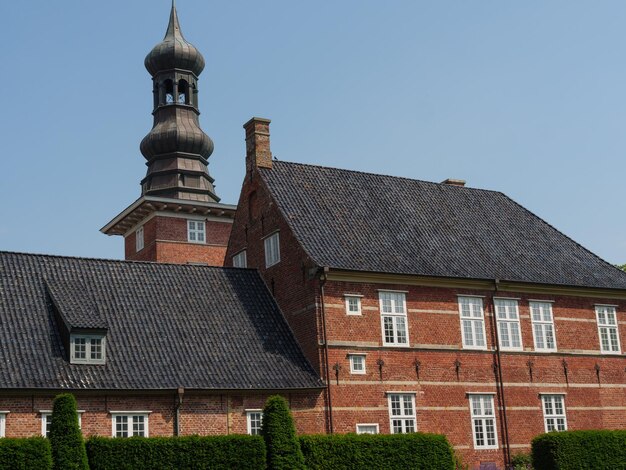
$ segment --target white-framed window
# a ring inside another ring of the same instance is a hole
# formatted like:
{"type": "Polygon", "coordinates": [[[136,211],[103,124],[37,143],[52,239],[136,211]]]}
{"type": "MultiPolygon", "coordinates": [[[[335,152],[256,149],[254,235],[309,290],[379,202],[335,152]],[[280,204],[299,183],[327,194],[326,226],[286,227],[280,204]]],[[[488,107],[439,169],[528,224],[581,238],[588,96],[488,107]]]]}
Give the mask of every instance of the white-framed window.
{"type": "Polygon", "coordinates": [[[620,347],[616,309],[614,306],[609,306],[597,305],[595,308],[596,313],[601,352],[611,354],[620,354],[620,347]]]}
{"type": "Polygon", "coordinates": [[[188,241],[194,243],[205,243],[206,238],[205,223],[204,221],[196,220],[188,220],[187,223],[188,241]]]}
{"type": "Polygon", "coordinates": [[[474,449],[497,449],[498,447],[493,395],[485,394],[469,394],[470,409],[471,415],[474,449]]]}
{"type": "Polygon", "coordinates": [[[260,435],[262,426],[263,414],[262,410],[258,409],[253,410],[246,410],[247,426],[247,433],[250,435],[260,435]]]}
{"type": "Polygon", "coordinates": [[[486,349],[486,343],[484,315],[482,298],[478,297],[459,296],[458,300],[461,323],[463,347],[467,349],[486,349]]]}
{"type": "Polygon", "coordinates": [[[247,251],[245,250],[240,251],[240,252],[233,256],[232,260],[233,262],[233,267],[238,268],[247,268],[247,251]]]}
{"type": "Polygon", "coordinates": [[[567,431],[567,425],[564,402],[564,395],[558,394],[553,395],[542,395],[542,399],[544,419],[545,429],[546,432],[557,431],[567,431]]]}
{"type": "Polygon", "coordinates": [[[265,264],[266,268],[274,265],[280,262],[280,245],[279,232],[276,232],[264,239],[265,260],[265,264]]]}
{"type": "Polygon", "coordinates": [[[106,342],[104,336],[100,335],[84,335],[72,334],[70,337],[70,351],[71,363],[88,364],[104,364],[106,356],[105,351],[106,342]]]}
{"type": "Polygon", "coordinates": [[[406,308],[406,298],[405,293],[400,292],[380,291],[379,296],[381,318],[383,345],[404,346],[408,346],[408,332],[406,308]]]}
{"type": "Polygon", "coordinates": [[[498,337],[501,350],[523,350],[521,335],[520,322],[519,316],[518,301],[514,299],[494,299],[494,303],[496,312],[498,337]]]}
{"type": "Polygon", "coordinates": [[[349,354],[350,370],[350,374],[359,374],[361,375],[366,374],[366,355],[362,354],[349,354]]]}
{"type": "Polygon", "coordinates": [[[361,304],[361,297],[363,296],[350,294],[344,294],[346,311],[347,315],[362,315],[361,304]]]}
{"type": "Polygon", "coordinates": [[[0,412],[0,438],[5,437],[6,433],[6,418],[7,412],[0,412]]]}
{"type": "MultiPolygon", "coordinates": [[[[41,419],[41,435],[44,437],[49,438],[50,434],[51,421],[52,415],[52,410],[46,410],[44,411],[40,411],[41,419]]],[[[82,415],[83,411],[77,411],[77,414],[79,429],[82,428],[82,415]]]]}
{"type": "Polygon", "coordinates": [[[146,413],[112,413],[112,437],[121,437],[121,438],[138,436],[141,437],[148,437],[148,427],[149,415],[146,413]]]}
{"type": "Polygon", "coordinates": [[[365,423],[363,424],[357,424],[356,427],[356,433],[359,434],[378,434],[379,432],[379,424],[377,423],[365,423]]]}
{"type": "Polygon", "coordinates": [[[415,397],[415,395],[411,393],[390,393],[388,397],[390,424],[391,433],[411,433],[416,431],[415,397]]]}
{"type": "Polygon", "coordinates": [[[529,304],[531,313],[531,318],[533,329],[534,346],[536,351],[553,352],[557,350],[553,320],[552,303],[550,302],[531,301],[529,304]]]}
{"type": "Polygon", "coordinates": [[[135,234],[136,248],[136,252],[137,252],[141,251],[144,247],[144,227],[142,226],[136,230],[135,234]]]}

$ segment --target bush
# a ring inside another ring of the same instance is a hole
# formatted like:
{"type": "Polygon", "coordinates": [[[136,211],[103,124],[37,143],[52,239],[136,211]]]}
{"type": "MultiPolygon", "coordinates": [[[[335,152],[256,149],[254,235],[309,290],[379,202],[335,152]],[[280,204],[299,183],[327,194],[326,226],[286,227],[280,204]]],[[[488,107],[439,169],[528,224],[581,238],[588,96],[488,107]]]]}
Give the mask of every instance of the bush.
{"type": "Polygon", "coordinates": [[[35,438],[20,439],[4,438],[0,439],[0,470],[29,470],[33,469],[42,470],[51,470],[53,465],[51,448],[48,440],[42,437],[33,437],[35,438]]]}
{"type": "Polygon", "coordinates": [[[270,396],[266,402],[263,412],[262,434],[264,438],[267,452],[267,462],[269,470],[295,470],[304,469],[304,459],[295,430],[295,426],[286,400],[280,396],[270,396]]]}
{"type": "Polygon", "coordinates": [[[124,438],[114,438],[92,437],[87,442],[87,451],[91,470],[186,470],[190,469],[201,470],[209,469],[214,470],[238,469],[249,470],[264,470],[266,466],[265,450],[263,439],[258,436],[231,435],[203,437],[196,436],[180,437],[166,437],[144,438],[140,437],[124,438]]]}
{"type": "Polygon", "coordinates": [[[453,449],[443,435],[419,433],[410,434],[378,435],[361,434],[329,435],[309,435],[300,437],[300,443],[305,459],[307,468],[317,470],[378,469],[455,469],[455,459],[453,449]]]}
{"type": "Polygon", "coordinates": [[[51,418],[50,433],[50,439],[54,468],[58,470],[89,470],[85,446],[79,426],[78,419],[76,401],[73,395],[69,394],[61,394],[56,397],[53,404],[53,410],[51,418]]]}
{"type": "Polygon", "coordinates": [[[513,468],[513,470],[525,470],[532,469],[532,462],[531,455],[526,453],[521,453],[514,455],[511,459],[511,465],[513,468]]]}
{"type": "Polygon", "coordinates": [[[626,431],[592,430],[588,431],[570,431],[549,433],[538,436],[532,441],[532,462],[535,470],[563,470],[578,469],[611,470],[626,469],[626,431]]]}

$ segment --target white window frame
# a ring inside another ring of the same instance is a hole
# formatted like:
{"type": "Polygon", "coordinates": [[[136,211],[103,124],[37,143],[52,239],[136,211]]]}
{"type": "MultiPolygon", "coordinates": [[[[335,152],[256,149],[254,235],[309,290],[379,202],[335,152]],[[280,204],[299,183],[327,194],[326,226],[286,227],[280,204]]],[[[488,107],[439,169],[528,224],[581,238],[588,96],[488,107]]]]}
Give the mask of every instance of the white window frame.
{"type": "Polygon", "coordinates": [[[260,435],[263,418],[263,410],[261,409],[246,409],[247,434],[252,435],[260,435]],[[258,430],[258,433],[254,434],[253,433],[252,421],[252,417],[255,413],[260,415],[260,426],[258,430]]]}
{"type": "Polygon", "coordinates": [[[278,231],[277,231],[264,238],[264,247],[265,267],[268,268],[277,264],[280,262],[280,236],[278,231]]]}
{"type": "Polygon", "coordinates": [[[599,341],[600,345],[600,351],[604,354],[621,354],[621,349],[617,316],[617,311],[615,306],[603,305],[596,305],[595,308],[599,341]],[[606,338],[609,348],[605,348],[603,341],[603,331],[606,331],[606,338]],[[610,332],[614,330],[615,337],[611,339],[610,332]],[[601,321],[601,317],[604,317],[604,321],[601,321]],[[614,349],[615,346],[618,349],[614,349]]]}
{"type": "MultiPolygon", "coordinates": [[[[41,416],[41,436],[48,438],[48,431],[47,427],[48,423],[48,418],[52,419],[51,418],[52,414],[52,410],[40,410],[39,412],[41,416]]],[[[85,410],[77,410],[77,414],[78,422],[79,429],[82,429],[82,414],[85,410]]]]}
{"type": "Polygon", "coordinates": [[[356,434],[379,434],[379,424],[377,423],[360,423],[356,424],[356,434]],[[371,428],[375,428],[375,432],[363,431],[365,430],[361,429],[365,427],[371,428]]]}
{"type": "Polygon", "coordinates": [[[6,435],[6,417],[9,412],[7,411],[0,411],[0,438],[5,437],[6,435]]]}
{"type": "Polygon", "coordinates": [[[141,437],[149,437],[149,416],[150,412],[110,412],[111,416],[112,428],[112,437],[117,439],[116,425],[117,417],[126,417],[127,421],[128,435],[124,437],[125,436],[119,436],[119,438],[134,437],[136,436],[133,429],[133,417],[139,416],[143,417],[144,421],[144,436],[141,437]]]}
{"type": "Polygon", "coordinates": [[[104,335],[82,334],[70,334],[70,363],[75,364],[105,364],[106,360],[106,339],[104,335]],[[85,339],[86,343],[85,358],[76,358],[75,343],[74,339],[85,339]],[[102,357],[98,359],[91,359],[92,345],[92,340],[97,340],[97,339],[101,340],[102,357]]]}
{"type": "Polygon", "coordinates": [[[239,252],[232,257],[232,259],[233,267],[238,268],[247,268],[247,250],[244,249],[239,252]]]}
{"type": "Polygon", "coordinates": [[[388,393],[388,407],[390,427],[390,434],[401,433],[408,433],[417,432],[416,410],[415,403],[415,393],[394,392],[392,393],[388,393]],[[394,409],[392,405],[393,402],[396,397],[398,398],[399,409],[400,413],[398,414],[393,414],[394,409]],[[400,431],[396,431],[396,426],[394,426],[394,421],[400,421],[400,431]],[[407,398],[411,399],[410,400],[411,413],[407,412],[407,398]],[[409,422],[412,422],[412,429],[408,431],[406,429],[410,429],[409,422]]]}
{"type": "Polygon", "coordinates": [[[381,290],[379,293],[379,306],[380,310],[382,338],[383,346],[404,347],[409,347],[409,332],[407,311],[406,302],[406,293],[395,291],[385,291],[381,290]],[[390,319],[391,323],[391,332],[393,337],[391,341],[387,341],[385,326],[385,319],[390,319]],[[390,303],[390,311],[385,313],[384,303],[388,299],[390,303]],[[400,341],[401,333],[403,333],[404,341],[400,341]],[[389,299],[385,298],[389,295],[389,299]]]}
{"type": "Polygon", "coordinates": [[[567,421],[565,407],[564,394],[543,394],[541,395],[545,432],[559,431],[567,431],[567,421]],[[562,413],[556,412],[558,404],[560,404],[562,413]],[[560,425],[563,429],[558,429],[560,425]],[[558,420],[562,420],[561,424],[558,420]]]}
{"type": "Polygon", "coordinates": [[[463,295],[458,296],[458,305],[463,349],[483,350],[487,350],[487,341],[485,327],[485,321],[483,301],[482,297],[463,295]],[[464,315],[463,307],[466,300],[469,306],[469,315],[464,315]],[[471,345],[466,333],[465,326],[469,326],[471,337],[471,345]],[[478,334],[482,335],[482,344],[476,344],[478,334]],[[476,308],[479,308],[479,315],[476,315],[476,308]]]}
{"type": "Polygon", "coordinates": [[[187,222],[187,228],[188,242],[193,243],[202,244],[206,244],[206,224],[204,220],[188,219],[187,222]]]}
{"type": "Polygon", "coordinates": [[[494,396],[490,394],[473,393],[468,395],[470,411],[472,433],[474,449],[478,450],[493,449],[498,449],[498,434],[494,401],[494,396]],[[488,430],[489,422],[490,420],[493,431],[493,443],[489,444],[488,430]],[[474,404],[474,399],[479,399],[480,413],[475,413],[474,404]],[[478,426],[482,434],[483,444],[479,446],[477,431],[478,426]],[[486,403],[490,404],[491,414],[486,413],[486,403]]]}
{"type": "Polygon", "coordinates": [[[554,323],[554,316],[552,306],[552,302],[544,301],[540,301],[529,301],[529,306],[532,328],[534,349],[538,352],[557,352],[557,346],[556,331],[554,323]],[[551,332],[554,345],[552,348],[547,347],[546,332],[549,328],[551,332]],[[541,334],[543,339],[544,347],[540,347],[538,344],[537,328],[541,330],[541,334]],[[535,306],[539,307],[540,320],[536,320],[534,316],[533,307],[535,306]],[[549,322],[543,318],[546,306],[550,317],[549,322]]]}
{"type": "Polygon", "coordinates": [[[349,315],[358,316],[362,315],[362,303],[361,301],[362,295],[352,294],[344,294],[346,314],[349,315]],[[351,309],[350,301],[356,301],[356,310],[351,309]]]}
{"type": "Polygon", "coordinates": [[[350,354],[348,355],[350,366],[350,373],[357,375],[366,375],[366,354],[360,354],[356,353],[354,354],[350,354]],[[355,368],[355,364],[356,364],[355,360],[357,357],[362,359],[362,369],[355,368]]]}
{"type": "Polygon", "coordinates": [[[136,230],[135,234],[136,248],[136,252],[137,252],[141,251],[144,247],[144,227],[142,226],[136,230]]]}
{"type": "Polygon", "coordinates": [[[523,342],[520,321],[518,299],[494,298],[495,319],[496,319],[499,346],[502,351],[523,351],[523,342]],[[513,345],[514,341],[515,329],[518,337],[519,343],[518,347],[513,345]],[[509,345],[504,344],[507,340],[509,345]]]}

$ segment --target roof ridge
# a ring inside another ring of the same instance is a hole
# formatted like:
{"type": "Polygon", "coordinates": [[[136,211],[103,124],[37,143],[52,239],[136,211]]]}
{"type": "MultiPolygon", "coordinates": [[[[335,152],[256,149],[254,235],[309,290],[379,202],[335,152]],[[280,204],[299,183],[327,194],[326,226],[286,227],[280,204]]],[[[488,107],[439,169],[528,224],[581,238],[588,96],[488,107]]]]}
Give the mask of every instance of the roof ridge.
{"type": "Polygon", "coordinates": [[[7,255],[13,255],[61,259],[68,259],[90,261],[97,261],[124,264],[136,264],[180,267],[197,268],[205,268],[231,270],[258,271],[256,268],[238,268],[227,266],[216,266],[186,263],[187,264],[168,262],[162,262],[135,260],[129,260],[80,256],[68,255],[59,255],[44,253],[39,253],[21,252],[5,250],[0,250],[0,256],[7,255]]]}
{"type": "MultiPolygon", "coordinates": [[[[439,187],[455,188],[457,190],[467,190],[503,194],[501,191],[488,189],[464,186],[459,186],[448,184],[400,176],[377,173],[369,171],[358,170],[342,168],[306,163],[286,161],[284,160],[273,160],[272,164],[284,164],[324,169],[341,171],[351,173],[382,177],[427,184],[439,187]]],[[[263,172],[271,172],[271,169],[259,168],[263,172]]]]}

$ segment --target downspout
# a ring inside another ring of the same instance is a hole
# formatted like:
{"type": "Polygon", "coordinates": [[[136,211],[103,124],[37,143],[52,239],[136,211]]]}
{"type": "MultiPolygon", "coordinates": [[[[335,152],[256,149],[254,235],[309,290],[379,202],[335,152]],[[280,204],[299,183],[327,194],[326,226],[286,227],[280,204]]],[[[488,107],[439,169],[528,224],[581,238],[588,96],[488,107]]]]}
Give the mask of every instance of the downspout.
{"type": "Polygon", "coordinates": [[[175,436],[180,436],[181,434],[180,411],[183,401],[184,392],[184,388],[180,387],[177,390],[175,410],[175,436]]]}
{"type": "Polygon", "coordinates": [[[320,297],[321,305],[322,327],[322,331],[324,347],[325,365],[325,373],[326,389],[328,409],[328,421],[330,434],[333,434],[334,430],[333,424],[332,401],[330,386],[329,363],[328,343],[326,329],[325,306],[324,288],[326,281],[326,274],[330,268],[324,266],[323,272],[320,276],[320,297]]]}
{"type": "Polygon", "coordinates": [[[511,458],[509,440],[509,435],[505,396],[503,381],[501,355],[498,332],[497,329],[497,317],[494,298],[495,294],[498,292],[499,284],[499,280],[494,278],[494,291],[491,296],[491,301],[492,325],[493,333],[495,340],[495,346],[497,361],[497,371],[498,389],[502,406],[502,417],[504,430],[505,450],[505,468],[510,464],[511,458]]]}

